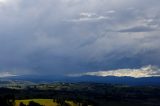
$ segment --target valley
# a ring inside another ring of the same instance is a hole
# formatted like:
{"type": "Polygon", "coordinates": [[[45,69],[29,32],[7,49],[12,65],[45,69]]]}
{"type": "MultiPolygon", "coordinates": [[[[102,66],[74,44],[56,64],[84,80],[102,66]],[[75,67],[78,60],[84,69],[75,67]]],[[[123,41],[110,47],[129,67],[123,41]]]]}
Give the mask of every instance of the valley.
{"type": "Polygon", "coordinates": [[[117,84],[98,83],[88,82],[74,82],[70,83],[62,82],[53,82],[51,83],[47,82],[35,83],[27,81],[10,81],[6,82],[8,80],[5,80],[6,85],[4,87],[4,85],[1,80],[0,97],[2,98],[13,97],[15,102],[16,106],[20,105],[20,101],[27,105],[30,101],[33,101],[46,106],[98,106],[160,106],[160,87],[158,86],[133,86],[117,84]]]}

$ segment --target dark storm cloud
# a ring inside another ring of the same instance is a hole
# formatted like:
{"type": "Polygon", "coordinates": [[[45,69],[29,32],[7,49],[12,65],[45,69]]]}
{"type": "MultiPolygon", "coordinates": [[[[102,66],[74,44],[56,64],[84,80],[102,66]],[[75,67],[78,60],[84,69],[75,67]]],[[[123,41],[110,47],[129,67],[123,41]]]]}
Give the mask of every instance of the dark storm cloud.
{"type": "Polygon", "coordinates": [[[1,2],[0,5],[0,64],[0,72],[8,72],[3,75],[18,74],[66,74],[71,73],[92,71],[122,68],[126,68],[143,67],[143,65],[155,65],[160,66],[160,58],[159,60],[160,48],[156,45],[160,45],[159,40],[160,40],[159,33],[160,18],[159,14],[160,10],[159,6],[160,2],[156,0],[144,0],[140,1],[136,0],[74,0],[35,0],[37,1],[29,0],[6,0],[6,2],[1,2]],[[121,33],[123,32],[135,32],[133,33],[121,33]]]}

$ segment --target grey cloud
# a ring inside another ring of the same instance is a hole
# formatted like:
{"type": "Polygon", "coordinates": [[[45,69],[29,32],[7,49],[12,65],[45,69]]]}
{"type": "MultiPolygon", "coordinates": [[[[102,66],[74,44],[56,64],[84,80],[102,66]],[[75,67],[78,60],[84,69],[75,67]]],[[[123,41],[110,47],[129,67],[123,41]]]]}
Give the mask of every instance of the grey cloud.
{"type": "Polygon", "coordinates": [[[119,30],[118,32],[149,32],[157,30],[156,29],[144,26],[137,26],[135,27],[134,27],[126,29],[119,30]]]}
{"type": "Polygon", "coordinates": [[[132,0],[69,0],[38,0],[34,1],[28,0],[27,1],[21,0],[7,0],[9,1],[0,5],[0,55],[0,60],[1,64],[0,69],[2,73],[5,69],[7,72],[21,74],[65,74],[73,72],[83,72],[112,69],[123,68],[141,67],[141,66],[150,64],[160,66],[160,61],[159,57],[160,49],[157,45],[159,45],[159,25],[160,23],[158,14],[160,10],[159,6],[160,2],[156,0],[152,0],[152,5],[150,5],[151,1],[149,0],[144,1],[132,0]],[[122,32],[136,32],[134,33],[120,33],[122,32]],[[148,32],[146,33],[136,33],[138,32],[148,32]],[[75,20],[76,22],[70,21],[75,20]],[[141,3],[146,2],[148,3],[141,3]]]}
{"type": "Polygon", "coordinates": [[[114,10],[110,10],[105,13],[112,14],[116,12],[115,10],[114,10]]]}

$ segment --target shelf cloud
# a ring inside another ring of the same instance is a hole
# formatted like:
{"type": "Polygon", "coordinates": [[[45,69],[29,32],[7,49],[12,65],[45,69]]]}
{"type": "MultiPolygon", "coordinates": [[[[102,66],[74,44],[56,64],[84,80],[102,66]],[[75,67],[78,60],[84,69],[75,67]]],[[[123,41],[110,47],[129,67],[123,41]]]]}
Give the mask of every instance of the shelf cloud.
{"type": "Polygon", "coordinates": [[[149,65],[149,66],[144,67],[137,69],[120,69],[114,70],[102,71],[92,72],[88,72],[80,74],[71,74],[67,76],[73,77],[77,77],[89,75],[87,76],[96,76],[105,77],[109,76],[124,77],[132,77],[136,78],[147,77],[159,77],[160,75],[160,69],[158,67],[149,65]]]}

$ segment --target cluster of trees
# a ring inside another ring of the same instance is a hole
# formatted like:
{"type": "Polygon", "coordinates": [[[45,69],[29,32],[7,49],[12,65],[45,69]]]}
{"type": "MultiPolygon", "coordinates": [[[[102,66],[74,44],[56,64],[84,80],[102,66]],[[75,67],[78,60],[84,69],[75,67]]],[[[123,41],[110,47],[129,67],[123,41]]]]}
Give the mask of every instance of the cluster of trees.
{"type": "MultiPolygon", "coordinates": [[[[146,100],[148,104],[154,104],[152,105],[159,104],[160,104],[160,87],[135,87],[115,85],[116,86],[111,85],[99,84],[91,84],[86,86],[86,88],[82,85],[80,86],[75,84],[71,89],[67,90],[62,89],[58,90],[53,89],[47,90],[43,90],[35,88],[15,90],[12,89],[0,88],[0,106],[14,106],[15,102],[15,98],[18,99],[34,99],[38,98],[49,99],[53,98],[53,102],[55,102],[60,106],[67,106],[71,105],[65,102],[68,101],[72,101],[79,106],[89,106],[87,105],[96,106],[106,106],[110,101],[112,102],[113,101],[118,103],[125,102],[129,103],[129,105],[133,105],[131,104],[138,100],[139,101],[138,104],[145,104],[146,106],[146,100]],[[7,94],[13,94],[16,96],[15,97],[12,95],[3,96],[7,94]],[[81,89],[81,88],[85,88],[86,89],[81,89]]],[[[32,102],[27,105],[28,106],[33,106],[33,102],[32,102]]],[[[39,104],[38,104],[34,104],[34,106],[43,106],[39,104]]],[[[26,106],[25,104],[21,103],[20,106],[26,106]]],[[[70,87],[70,85],[65,85],[68,87],[70,87]]]]}
{"type": "MultiPolygon", "coordinates": [[[[0,96],[0,106],[15,106],[15,96],[13,94],[10,94],[6,95],[0,96]]],[[[28,105],[25,105],[25,104],[21,102],[19,106],[42,106],[44,105],[40,105],[40,104],[33,101],[30,101],[28,105]]]]}
{"type": "Polygon", "coordinates": [[[8,95],[7,95],[0,97],[0,106],[15,106],[15,99],[14,95],[10,94],[8,95]]]}
{"type": "Polygon", "coordinates": [[[58,97],[51,97],[53,98],[53,102],[55,102],[59,105],[57,106],[72,106],[68,103],[65,102],[67,101],[71,101],[77,105],[75,106],[96,106],[93,101],[87,100],[82,97],[83,98],[76,97],[72,97],[68,96],[68,97],[62,95],[58,97]]]}
{"type": "Polygon", "coordinates": [[[64,98],[53,98],[53,102],[55,102],[59,105],[57,106],[70,106],[70,104],[66,103],[64,98]]]}
{"type": "Polygon", "coordinates": [[[22,101],[19,106],[44,106],[40,104],[33,101],[30,101],[28,105],[25,105],[22,101]]]}

